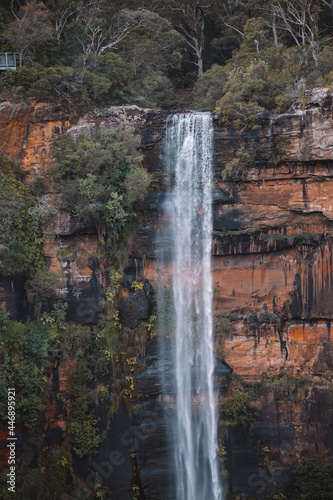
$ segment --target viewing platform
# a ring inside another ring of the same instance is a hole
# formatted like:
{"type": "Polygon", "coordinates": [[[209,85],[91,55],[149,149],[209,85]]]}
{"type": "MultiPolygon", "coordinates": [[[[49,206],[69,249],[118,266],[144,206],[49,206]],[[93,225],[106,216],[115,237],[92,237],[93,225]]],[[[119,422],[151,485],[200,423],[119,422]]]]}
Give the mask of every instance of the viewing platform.
{"type": "Polygon", "coordinates": [[[12,69],[16,70],[16,54],[14,53],[0,53],[0,70],[3,70],[12,69]]]}

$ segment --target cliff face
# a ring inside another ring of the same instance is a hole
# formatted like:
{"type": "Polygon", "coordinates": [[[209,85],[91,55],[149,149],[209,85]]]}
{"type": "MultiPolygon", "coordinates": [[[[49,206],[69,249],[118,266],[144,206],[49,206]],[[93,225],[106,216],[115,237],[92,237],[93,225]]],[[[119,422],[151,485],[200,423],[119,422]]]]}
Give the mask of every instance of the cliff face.
{"type": "Polygon", "coordinates": [[[70,125],[70,113],[65,110],[59,103],[31,102],[15,104],[8,102],[4,102],[0,104],[0,121],[1,135],[0,154],[21,160],[21,164],[30,179],[34,179],[37,175],[43,175],[46,171],[51,159],[51,153],[52,139],[57,135],[65,132],[70,125]]]}
{"type": "MultiPolygon", "coordinates": [[[[291,468],[297,465],[296,456],[325,456],[333,453],[333,437],[330,422],[332,415],[332,347],[331,324],[333,313],[332,291],[333,147],[332,96],[328,90],[311,91],[289,114],[263,117],[260,129],[240,134],[220,127],[216,119],[214,162],[214,232],[212,244],[212,258],[214,293],[214,313],[217,319],[217,350],[222,345],[224,359],[233,370],[234,375],[255,386],[262,384],[269,393],[254,395],[258,416],[245,430],[240,426],[230,428],[224,438],[227,448],[226,464],[232,491],[265,498],[276,489],[284,489],[291,480],[291,468]],[[233,326],[226,332],[223,322],[228,314],[233,326]],[[269,449],[264,458],[259,446],[269,449]],[[252,165],[245,156],[249,150],[251,154],[252,165]],[[292,380],[304,380],[302,386],[292,380]],[[236,156],[238,163],[232,162],[236,156]]],[[[143,275],[153,284],[157,279],[157,267],[151,247],[144,265],[143,275]]],[[[158,210],[162,194],[155,194],[146,208],[158,210]]],[[[137,243],[137,249],[147,245],[147,227],[137,243]]],[[[157,219],[152,218],[151,234],[157,219]]],[[[164,269],[166,281],[170,270],[164,269]]]]}
{"type": "MultiPolygon", "coordinates": [[[[143,127],[146,123],[151,123],[157,119],[163,120],[163,114],[134,106],[117,106],[93,111],[81,118],[71,115],[63,106],[56,102],[34,102],[15,104],[5,102],[0,105],[0,127],[2,138],[0,145],[0,154],[18,161],[27,174],[27,178],[30,183],[40,176],[46,179],[44,194],[52,206],[56,194],[52,186],[48,181],[48,170],[53,161],[52,154],[53,141],[59,134],[68,133],[76,142],[83,135],[87,141],[101,130],[112,127],[120,129],[132,126],[143,135],[143,149],[150,149],[155,140],[153,127],[147,129],[143,127]]],[[[47,230],[44,248],[44,253],[49,270],[63,275],[63,287],[59,292],[60,296],[69,301],[68,319],[81,323],[94,323],[100,310],[99,302],[106,287],[104,262],[89,264],[89,258],[98,255],[99,241],[95,228],[83,223],[64,212],[57,210],[47,230]],[[66,248],[75,248],[75,258],[68,258],[66,248]]],[[[5,304],[14,317],[18,319],[25,317],[26,302],[24,298],[24,283],[19,279],[0,278],[0,301],[5,304]]]]}
{"type": "MultiPolygon", "coordinates": [[[[273,371],[282,367],[295,371],[303,361],[296,355],[294,361],[287,348],[299,339],[303,343],[318,331],[318,339],[327,329],[329,338],[329,327],[333,312],[333,304],[331,300],[332,272],[333,174],[332,170],[333,144],[332,100],[328,90],[318,90],[306,95],[303,103],[298,104],[293,112],[285,115],[271,116],[264,119],[259,130],[241,134],[220,128],[216,122],[214,162],[214,231],[212,245],[214,289],[214,309],[216,316],[226,312],[236,317],[233,339],[226,340],[226,359],[233,368],[237,358],[235,343],[243,337],[249,348],[253,340],[253,355],[264,348],[254,337],[260,337],[260,315],[266,315],[271,324],[266,325],[265,335],[276,340],[279,349],[283,346],[279,361],[267,354],[266,360],[250,358],[247,370],[243,362],[242,376],[257,377],[274,366],[273,371]],[[256,165],[229,172],[228,182],[224,180],[228,163],[243,144],[253,149],[256,165]],[[254,321],[253,313],[259,317],[254,321]]],[[[144,274],[153,284],[156,279],[156,266],[151,245],[144,267],[144,274]]],[[[133,256],[138,257],[146,239],[153,241],[153,225],[141,231],[133,256]]],[[[155,193],[146,200],[143,208],[158,210],[163,193],[155,193]]],[[[314,339],[310,344],[323,344],[314,339]]]]}
{"type": "MultiPolygon", "coordinates": [[[[220,434],[227,450],[226,466],[232,491],[266,499],[275,480],[277,491],[289,484],[297,456],[331,455],[333,445],[332,347],[331,324],[333,317],[332,233],[333,221],[333,108],[331,93],[327,89],[310,92],[289,114],[263,117],[260,129],[241,133],[222,128],[215,119],[214,184],[214,231],[212,245],[212,259],[214,290],[214,313],[217,319],[217,350],[221,345],[224,358],[236,377],[241,376],[246,383],[263,385],[253,402],[258,411],[256,419],[245,426],[232,426],[220,434]],[[243,152],[250,151],[253,160],[248,167],[243,152]],[[231,327],[221,327],[227,315],[231,320],[231,327]],[[264,456],[258,443],[269,450],[264,456]],[[231,163],[236,155],[239,161],[237,165],[231,163]]],[[[124,300],[120,316],[125,327],[132,329],[145,322],[151,311],[151,289],[160,277],[155,254],[156,230],[163,224],[162,207],[166,185],[161,156],[166,114],[134,107],[115,107],[94,111],[74,123],[64,109],[53,103],[18,105],[4,103],[0,110],[0,123],[3,140],[0,146],[1,154],[20,158],[31,180],[45,173],[51,162],[51,141],[57,134],[67,132],[76,140],[82,133],[87,138],[94,136],[99,128],[133,126],[141,134],[146,166],[153,176],[151,192],[137,210],[145,222],[134,236],[125,279],[145,278],[148,288],[124,300]]],[[[91,469],[102,474],[103,483],[115,491],[126,491],[136,466],[129,459],[130,452],[137,453],[137,465],[144,491],[149,498],[165,498],[167,478],[170,465],[166,457],[166,430],[160,412],[159,388],[156,366],[158,345],[150,341],[140,363],[146,370],[137,377],[142,409],[135,415],[134,425],[126,415],[114,416],[107,437],[93,463],[78,461],[77,474],[90,488],[95,476],[88,476],[91,469]],[[119,450],[125,462],[113,461],[109,458],[114,450],[119,450]],[[112,464],[112,473],[107,472],[105,463],[112,464]]],[[[69,320],[84,323],[94,323],[99,309],[99,301],[107,286],[104,262],[89,266],[87,256],[97,254],[99,242],[94,229],[84,226],[66,214],[57,212],[45,243],[45,252],[51,270],[64,269],[65,281],[60,295],[70,301],[69,320]],[[74,245],[78,250],[74,259],[60,257],[59,249],[74,245]]],[[[5,279],[0,286],[1,301],[14,305],[22,302],[22,283],[5,279]]],[[[66,367],[56,366],[54,378],[60,377],[60,393],[66,367]]],[[[53,192],[50,186],[47,194],[52,200],[53,192]]],[[[165,280],[172,270],[165,268],[165,280]]],[[[102,408],[100,418],[108,418],[102,408]]],[[[59,418],[59,429],[65,426],[59,418]]]]}
{"type": "MultiPolygon", "coordinates": [[[[242,177],[226,183],[216,178],[218,187],[230,196],[229,202],[217,202],[215,206],[213,253],[214,281],[219,293],[214,303],[217,313],[224,311],[248,316],[243,322],[237,322],[232,340],[226,339],[226,359],[235,370],[250,379],[256,380],[264,372],[276,373],[282,369],[289,373],[317,374],[331,381],[331,365],[326,351],[331,351],[330,324],[333,315],[332,292],[332,224],[333,214],[332,167],[333,151],[332,97],[326,89],[307,93],[303,102],[296,105],[294,111],[287,115],[272,117],[265,121],[255,137],[247,136],[244,141],[253,146],[260,166],[242,171],[242,177]],[[277,156],[282,160],[275,165],[277,156]],[[276,152],[277,143],[280,149],[276,152]]],[[[229,140],[227,131],[218,130],[216,156],[222,165],[228,157],[229,140]]]]}

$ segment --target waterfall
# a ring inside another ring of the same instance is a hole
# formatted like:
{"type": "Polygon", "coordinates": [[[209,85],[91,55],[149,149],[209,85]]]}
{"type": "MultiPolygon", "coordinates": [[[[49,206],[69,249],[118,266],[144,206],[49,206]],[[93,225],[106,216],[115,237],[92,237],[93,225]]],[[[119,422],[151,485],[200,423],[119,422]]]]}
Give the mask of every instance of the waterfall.
{"type": "MultiPolygon", "coordinates": [[[[164,251],[171,269],[170,289],[172,293],[174,324],[168,339],[162,342],[162,355],[169,370],[168,376],[163,368],[162,379],[165,394],[172,398],[172,416],[169,420],[170,433],[173,437],[171,443],[175,472],[176,500],[222,500],[217,453],[217,412],[213,381],[214,364],[212,310],[211,248],[212,230],[212,172],[213,128],[211,114],[195,112],[173,116],[168,120],[164,152],[167,170],[172,190],[165,205],[164,218],[169,223],[161,242],[169,242],[169,249],[164,251]]],[[[163,301],[163,294],[159,294],[159,302],[163,301]]]]}

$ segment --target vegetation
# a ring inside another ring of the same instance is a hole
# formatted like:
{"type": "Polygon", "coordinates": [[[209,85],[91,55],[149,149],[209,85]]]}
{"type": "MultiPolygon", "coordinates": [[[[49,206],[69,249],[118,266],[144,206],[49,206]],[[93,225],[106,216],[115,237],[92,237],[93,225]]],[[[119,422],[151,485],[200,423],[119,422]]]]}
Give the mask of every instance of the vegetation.
{"type": "Polygon", "coordinates": [[[60,248],[57,252],[57,257],[59,260],[72,262],[74,261],[76,257],[78,252],[78,248],[77,245],[73,244],[71,245],[65,246],[60,248]]]}
{"type": "Polygon", "coordinates": [[[247,0],[240,2],[225,0],[213,0],[207,3],[190,0],[162,2],[155,0],[107,2],[103,0],[80,2],[26,0],[22,2],[6,1],[0,12],[0,51],[17,51],[19,67],[17,71],[7,71],[0,77],[0,91],[5,96],[37,96],[56,95],[72,105],[87,107],[93,105],[135,103],[145,106],[172,107],[193,104],[184,97],[183,90],[194,88],[195,106],[216,110],[221,116],[221,122],[241,130],[257,127],[260,116],[265,110],[283,111],[308,88],[331,84],[333,65],[331,33],[333,22],[333,4],[325,0],[268,0],[247,0]]]}
{"type": "MultiPolygon", "coordinates": [[[[131,104],[168,109],[193,106],[217,112],[221,124],[241,132],[258,129],[265,111],[283,112],[309,88],[332,85],[333,57],[331,34],[333,27],[333,3],[325,0],[247,0],[241,1],[215,0],[205,3],[182,0],[163,2],[156,0],[81,1],[75,0],[6,0],[0,10],[0,51],[16,51],[18,69],[5,71],[0,74],[0,98],[16,100],[55,97],[81,113],[94,106],[131,104]]],[[[37,464],[19,481],[19,498],[70,498],[75,487],[71,454],[81,458],[93,457],[106,434],[112,417],[125,405],[130,415],[135,410],[137,391],[134,374],[147,339],[155,334],[156,315],[135,329],[123,328],[119,319],[119,302],[130,294],[145,290],[143,281],[134,281],[128,289],[123,288],[121,270],[127,261],[126,239],[135,225],[135,203],[145,198],[151,179],[141,162],[139,135],[132,129],[121,130],[107,129],[90,139],[82,136],[77,143],[67,135],[60,136],[54,143],[55,162],[50,172],[51,189],[55,187],[57,206],[87,226],[95,226],[100,240],[99,256],[106,264],[109,283],[107,292],[99,304],[102,311],[93,327],[66,323],[67,304],[56,302],[56,289],[61,286],[61,277],[47,271],[42,251],[45,231],[54,212],[41,179],[28,184],[21,169],[10,159],[0,158],[0,272],[2,276],[22,278],[31,310],[27,322],[11,321],[8,313],[0,308],[0,419],[6,423],[6,388],[13,385],[17,391],[17,421],[21,428],[34,430],[36,440],[42,436],[41,425],[50,391],[48,383],[50,370],[57,362],[68,363],[68,384],[64,411],[68,420],[68,441],[53,450],[43,449],[37,464]],[[102,400],[99,410],[107,412],[107,422],[100,423],[96,415],[96,408],[102,400]]],[[[255,419],[254,403],[257,397],[273,393],[277,402],[296,403],[307,382],[303,379],[294,380],[282,374],[278,376],[266,375],[256,384],[235,384],[223,402],[224,419],[230,425],[247,425],[255,419]]],[[[303,460],[295,471],[297,495],[306,499],[332,498],[332,464],[303,460]]],[[[234,152],[225,166],[223,180],[241,180],[254,164],[256,149],[250,143],[234,152]]],[[[174,307],[171,287],[166,282],[157,293],[164,299],[157,316],[168,341],[174,332],[174,307]]],[[[261,236],[267,247],[277,245],[300,245],[316,239],[306,233],[283,235],[277,232],[261,236]]],[[[245,321],[250,329],[261,332],[270,327],[280,329],[282,318],[277,313],[249,314],[245,321]]],[[[233,332],[233,322],[222,315],[215,322],[216,356],[223,360],[223,342],[233,332]]],[[[56,256],[64,262],[74,262],[80,250],[76,245],[63,245],[56,256]]],[[[289,142],[283,136],[274,138],[275,160],[281,161],[289,142]]],[[[259,234],[259,228],[250,228],[228,234],[259,234]]],[[[1,477],[0,496],[6,498],[6,483],[1,477]]],[[[214,296],[218,301],[221,292],[216,285],[214,296]]],[[[298,421],[294,425],[295,433],[302,432],[298,421]]],[[[219,456],[226,457],[226,450],[222,446],[219,456]]],[[[139,495],[134,484],[133,496],[139,495]]]]}
{"type": "Polygon", "coordinates": [[[233,158],[226,163],[222,173],[222,178],[227,181],[236,180],[242,179],[246,173],[248,169],[255,166],[255,160],[256,148],[250,145],[245,148],[244,146],[240,147],[237,151],[229,151],[229,153],[233,158]]]}
{"type": "Polygon", "coordinates": [[[331,72],[332,50],[326,34],[319,36],[320,26],[322,20],[323,2],[301,1],[295,2],[269,2],[264,6],[258,1],[252,13],[260,13],[260,17],[254,17],[247,20],[241,29],[234,27],[240,36],[240,48],[234,51],[232,57],[222,66],[214,65],[199,78],[195,86],[195,101],[198,106],[214,110],[220,114],[222,124],[240,130],[254,129],[260,125],[260,117],[265,110],[285,111],[306,89],[316,86],[330,85],[331,72]],[[303,30],[307,33],[300,34],[303,30]]]}
{"type": "Polygon", "coordinates": [[[54,290],[59,283],[59,278],[51,273],[47,273],[43,256],[42,247],[44,240],[44,231],[54,210],[43,196],[34,194],[33,185],[26,185],[24,172],[11,159],[0,158],[0,273],[5,276],[13,276],[22,275],[26,280],[27,298],[33,306],[35,318],[38,318],[43,300],[54,296],[54,290]]]}
{"type": "MultiPolygon", "coordinates": [[[[226,338],[231,338],[233,331],[233,323],[228,315],[214,316],[213,329],[215,337],[215,354],[216,358],[222,361],[224,360],[224,343],[226,338]]],[[[214,293],[214,298],[219,298],[219,295],[214,293]]]]}
{"type": "MultiPolygon", "coordinates": [[[[33,309],[35,319],[24,323],[13,321],[5,310],[0,310],[0,419],[5,423],[7,416],[5,404],[7,387],[15,387],[17,399],[17,424],[24,429],[31,429],[38,439],[42,421],[45,417],[49,398],[54,398],[49,381],[50,370],[58,361],[69,364],[67,389],[64,395],[70,451],[66,461],[58,447],[52,455],[43,456],[35,467],[24,478],[19,474],[18,494],[25,498],[33,498],[33,493],[53,499],[51,488],[62,498],[73,491],[71,457],[72,453],[81,458],[94,455],[105,436],[112,416],[125,404],[130,415],[135,405],[136,389],[134,378],[138,357],[143,351],[147,336],[153,334],[156,317],[152,315],[147,325],[143,324],[134,332],[122,328],[118,315],[119,300],[131,293],[121,287],[122,274],[111,264],[121,267],[119,253],[122,242],[133,229],[135,218],[133,211],[136,202],[145,196],[151,179],[142,165],[142,158],[138,152],[140,141],[133,129],[120,130],[106,129],[92,140],[87,141],[82,137],[77,144],[67,136],[59,136],[54,145],[56,160],[49,179],[59,194],[56,205],[84,223],[96,226],[101,244],[100,253],[108,264],[109,288],[100,305],[103,312],[99,317],[97,325],[88,327],[66,324],[67,305],[57,301],[56,289],[62,287],[62,277],[46,270],[43,253],[44,233],[55,210],[49,204],[43,183],[26,183],[25,175],[11,159],[0,159],[0,169],[1,275],[20,276],[25,284],[26,296],[33,309]],[[95,413],[100,400],[108,416],[101,427],[95,413]],[[50,473],[59,479],[57,489],[53,484],[50,473]],[[39,485],[35,484],[39,474],[41,478],[39,485]]],[[[58,250],[57,258],[71,262],[76,259],[80,249],[75,245],[65,245],[58,250]]],[[[144,282],[134,282],[131,291],[143,290],[144,282]]]]}
{"type": "MultiPolygon", "coordinates": [[[[54,498],[52,491],[57,492],[59,498],[66,498],[74,489],[72,462],[72,453],[81,458],[95,455],[101,441],[105,436],[112,418],[124,403],[130,414],[133,410],[136,397],[134,374],[140,349],[134,333],[122,329],[118,316],[118,306],[124,292],[121,286],[122,275],[115,270],[110,279],[110,286],[101,304],[103,312],[99,317],[98,324],[93,326],[70,325],[66,321],[67,304],[59,302],[54,305],[52,312],[44,312],[37,320],[21,323],[10,320],[9,315],[4,309],[0,309],[0,421],[7,422],[7,387],[15,387],[17,402],[16,407],[17,425],[32,430],[38,439],[42,420],[45,416],[49,398],[54,398],[49,382],[49,373],[56,360],[69,367],[66,388],[61,397],[65,404],[64,413],[68,420],[68,442],[48,453],[44,447],[38,465],[25,475],[18,474],[18,498],[54,498]],[[106,419],[100,425],[95,413],[100,401],[108,414],[106,419]],[[41,484],[36,483],[38,476],[41,484]],[[57,481],[56,487],[52,481],[57,481]]],[[[152,316],[146,326],[147,334],[152,330],[156,317],[152,316]]],[[[5,482],[0,476],[0,490],[6,499],[5,482]]]]}
{"type": "MultiPolygon", "coordinates": [[[[264,497],[278,500],[288,499],[293,500],[307,499],[309,500],[333,498],[332,481],[332,460],[323,453],[316,451],[316,458],[306,458],[313,457],[314,450],[307,447],[304,441],[304,433],[307,426],[308,413],[299,409],[306,407],[316,386],[320,387],[322,383],[303,376],[292,378],[282,372],[277,375],[270,373],[264,373],[259,382],[246,382],[236,374],[231,375],[227,395],[221,397],[221,405],[220,436],[222,444],[226,444],[226,437],[230,431],[230,426],[242,425],[250,441],[256,445],[259,459],[258,466],[266,470],[267,486],[264,497]],[[293,440],[306,456],[297,457],[298,465],[293,471],[293,477],[289,484],[283,492],[276,491],[279,463],[276,454],[277,449],[268,436],[266,429],[276,425],[280,418],[292,425],[293,440]]],[[[226,470],[230,467],[227,451],[222,445],[219,450],[219,456],[225,463],[226,470]]],[[[228,498],[233,496],[230,491],[228,498]]]]}
{"type": "MultiPolygon", "coordinates": [[[[310,380],[303,376],[298,378],[292,378],[281,372],[278,376],[274,376],[271,374],[263,374],[262,381],[266,391],[272,391],[276,400],[278,400],[293,403],[298,403],[302,398],[300,393],[308,388],[310,384],[311,386],[310,380]]],[[[259,385],[260,388],[260,382],[259,385]]]]}
{"type": "Polygon", "coordinates": [[[323,463],[318,463],[318,461],[314,459],[309,459],[303,458],[295,471],[296,481],[295,479],[296,490],[302,499],[307,500],[325,500],[333,498],[333,465],[332,460],[328,460],[323,463]]]}
{"type": "MultiPolygon", "coordinates": [[[[57,498],[68,499],[75,486],[76,481],[73,469],[72,459],[70,447],[68,441],[65,441],[58,449],[47,451],[45,447],[38,460],[37,466],[31,470],[20,479],[15,497],[21,500],[30,500],[43,499],[51,500],[57,498]]],[[[0,477],[0,489],[1,499],[8,500],[12,497],[12,492],[8,491],[7,477],[4,475],[0,477]]]]}
{"type": "Polygon", "coordinates": [[[29,273],[31,268],[37,266],[41,258],[41,241],[42,229],[38,219],[34,210],[35,200],[30,188],[25,184],[23,171],[10,159],[0,158],[0,261],[0,272],[4,275],[16,275],[19,273],[29,273]]]}
{"type": "MultiPolygon", "coordinates": [[[[68,135],[61,135],[55,142],[55,149],[56,163],[53,168],[51,178],[54,185],[61,194],[60,201],[60,207],[88,224],[93,223],[97,229],[100,238],[104,238],[108,247],[114,247],[126,225],[131,223],[134,216],[132,211],[135,201],[145,198],[150,181],[150,176],[142,166],[142,158],[137,151],[141,141],[139,135],[135,135],[133,129],[129,128],[124,130],[108,129],[101,131],[97,137],[88,141],[83,138],[76,144],[68,135]]],[[[66,251],[61,249],[61,254],[66,251]]]]}
{"type": "Polygon", "coordinates": [[[245,424],[255,420],[255,414],[254,410],[249,407],[249,394],[240,388],[237,388],[228,396],[224,399],[223,404],[223,412],[227,423],[234,425],[235,424],[245,424]]]}
{"type": "Polygon", "coordinates": [[[30,96],[50,95],[65,96],[73,104],[78,102],[86,106],[92,104],[104,104],[111,101],[118,104],[129,102],[144,105],[163,106],[168,105],[172,99],[172,84],[168,73],[177,70],[181,62],[181,52],[184,42],[181,36],[173,29],[169,21],[158,13],[145,9],[127,9],[126,2],[120,2],[119,8],[99,1],[86,4],[77,2],[41,2],[30,0],[25,4],[14,4],[10,12],[3,10],[4,19],[2,37],[2,50],[15,50],[18,55],[19,70],[15,71],[8,71],[1,77],[0,88],[5,95],[23,95],[30,96]]]}
{"type": "Polygon", "coordinates": [[[29,428],[35,428],[40,422],[41,415],[45,408],[45,393],[47,381],[47,371],[57,353],[58,324],[55,322],[51,328],[42,322],[34,321],[26,323],[12,322],[5,310],[1,307],[0,312],[0,390],[1,394],[0,411],[0,420],[7,421],[7,387],[16,387],[16,408],[17,422],[29,428]]]}
{"type": "Polygon", "coordinates": [[[84,362],[80,360],[70,374],[67,389],[67,396],[69,399],[69,412],[70,418],[68,430],[70,438],[73,444],[73,448],[76,454],[81,457],[95,453],[101,440],[98,434],[97,422],[93,412],[88,410],[88,399],[86,395],[86,387],[91,378],[91,376],[84,362]]]}

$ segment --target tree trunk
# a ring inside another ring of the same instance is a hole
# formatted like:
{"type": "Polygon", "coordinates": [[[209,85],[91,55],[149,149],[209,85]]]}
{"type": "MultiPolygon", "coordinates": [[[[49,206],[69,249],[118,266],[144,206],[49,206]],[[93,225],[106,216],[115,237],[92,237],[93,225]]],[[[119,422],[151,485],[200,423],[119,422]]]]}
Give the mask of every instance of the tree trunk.
{"type": "Polygon", "coordinates": [[[333,24],[333,0],[327,1],[329,0],[322,0],[322,3],[328,7],[330,8],[332,17],[332,26],[333,24]]]}
{"type": "Polygon", "coordinates": [[[198,41],[199,40],[195,40],[195,54],[197,59],[197,63],[198,71],[199,76],[203,74],[203,59],[202,55],[203,51],[203,48],[198,41]]]}
{"type": "MultiPolygon", "coordinates": [[[[278,49],[279,45],[277,33],[276,24],[276,13],[274,10],[272,16],[273,17],[272,22],[272,27],[274,42],[274,44],[278,49]]],[[[332,1],[333,3],[333,0],[332,1]]]]}
{"type": "Polygon", "coordinates": [[[198,72],[199,76],[203,74],[203,60],[201,56],[198,59],[198,72]]]}

